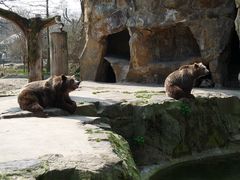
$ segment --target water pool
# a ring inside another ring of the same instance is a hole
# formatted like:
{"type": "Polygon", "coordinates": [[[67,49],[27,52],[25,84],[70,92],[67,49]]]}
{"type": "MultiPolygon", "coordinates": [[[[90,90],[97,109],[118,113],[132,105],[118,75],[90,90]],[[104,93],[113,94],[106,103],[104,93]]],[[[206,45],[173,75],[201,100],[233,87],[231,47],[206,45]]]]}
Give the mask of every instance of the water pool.
{"type": "Polygon", "coordinates": [[[184,163],[170,167],[160,171],[151,177],[150,180],[240,180],[240,154],[236,155],[231,155],[223,157],[214,158],[210,158],[184,163]]]}

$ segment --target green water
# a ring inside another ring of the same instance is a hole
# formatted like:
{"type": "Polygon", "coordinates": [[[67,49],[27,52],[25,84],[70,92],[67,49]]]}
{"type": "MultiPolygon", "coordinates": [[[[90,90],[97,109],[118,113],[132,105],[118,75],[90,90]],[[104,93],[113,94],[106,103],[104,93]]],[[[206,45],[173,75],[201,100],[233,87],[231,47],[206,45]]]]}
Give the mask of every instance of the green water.
{"type": "Polygon", "coordinates": [[[231,155],[231,156],[213,159],[206,159],[204,160],[187,163],[166,169],[159,172],[149,179],[152,180],[240,180],[240,155],[231,155]]]}

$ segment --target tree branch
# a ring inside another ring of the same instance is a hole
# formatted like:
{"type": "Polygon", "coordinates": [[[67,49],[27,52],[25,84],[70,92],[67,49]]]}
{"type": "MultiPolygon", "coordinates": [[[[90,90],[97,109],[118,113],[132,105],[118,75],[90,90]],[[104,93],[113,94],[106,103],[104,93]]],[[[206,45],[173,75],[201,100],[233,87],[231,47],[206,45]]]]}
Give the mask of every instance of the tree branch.
{"type": "Polygon", "coordinates": [[[70,23],[71,23],[73,22],[69,19],[68,14],[68,10],[69,9],[65,8],[65,13],[63,13],[63,18],[70,23]]]}
{"type": "Polygon", "coordinates": [[[55,16],[50,18],[44,19],[42,20],[41,25],[42,28],[45,28],[55,24],[61,24],[61,17],[59,16],[55,16]]]}
{"type": "MultiPolygon", "coordinates": [[[[10,10],[12,10],[11,6],[10,8],[6,3],[5,5],[5,0],[0,0],[0,4],[1,4],[6,7],[10,10]]],[[[12,0],[10,0],[10,1],[11,1],[12,0]]]]}
{"type": "Polygon", "coordinates": [[[15,24],[25,33],[26,33],[26,26],[28,22],[27,18],[23,17],[12,11],[8,10],[7,10],[0,8],[0,17],[2,17],[13,22],[15,24]]]}

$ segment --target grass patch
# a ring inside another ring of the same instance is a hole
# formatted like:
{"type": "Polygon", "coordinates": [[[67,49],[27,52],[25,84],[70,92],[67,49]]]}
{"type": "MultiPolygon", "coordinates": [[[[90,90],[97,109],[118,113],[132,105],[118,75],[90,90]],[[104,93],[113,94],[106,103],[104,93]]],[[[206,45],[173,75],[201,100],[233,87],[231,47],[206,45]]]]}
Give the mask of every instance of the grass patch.
{"type": "Polygon", "coordinates": [[[90,129],[86,129],[86,133],[88,134],[99,133],[104,133],[104,131],[99,129],[94,129],[88,128],[90,129]]]}
{"type": "Polygon", "coordinates": [[[91,93],[93,94],[97,94],[111,92],[108,90],[104,90],[106,91],[95,91],[91,93]]]}
{"type": "Polygon", "coordinates": [[[147,101],[153,97],[153,96],[162,94],[164,92],[160,91],[151,91],[144,90],[140,91],[136,91],[134,94],[135,97],[138,98],[143,99],[144,102],[147,101]]]}
{"type": "Polygon", "coordinates": [[[124,91],[121,93],[126,94],[132,94],[134,92],[124,91]]]}

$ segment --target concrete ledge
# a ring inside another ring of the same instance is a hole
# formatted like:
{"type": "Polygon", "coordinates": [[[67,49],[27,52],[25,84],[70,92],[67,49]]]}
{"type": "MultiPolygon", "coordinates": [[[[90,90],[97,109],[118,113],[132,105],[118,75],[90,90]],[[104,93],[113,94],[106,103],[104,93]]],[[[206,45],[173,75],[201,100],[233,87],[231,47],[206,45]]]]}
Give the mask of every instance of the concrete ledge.
{"type": "MultiPolygon", "coordinates": [[[[112,179],[120,177],[133,178],[138,175],[136,168],[134,170],[125,166],[125,164],[134,163],[131,158],[128,146],[123,150],[128,158],[128,162],[115,151],[115,144],[112,140],[112,136],[118,136],[92,125],[85,125],[81,124],[88,119],[92,120],[92,117],[69,116],[67,117],[35,118],[34,117],[5,119],[0,120],[0,140],[1,144],[0,149],[0,179],[15,179],[36,179],[40,178],[47,179],[70,179],[73,177],[80,179],[84,178],[91,179],[103,179],[106,177],[112,179]]],[[[118,139],[118,143],[127,143],[122,139],[118,139]]]]}

